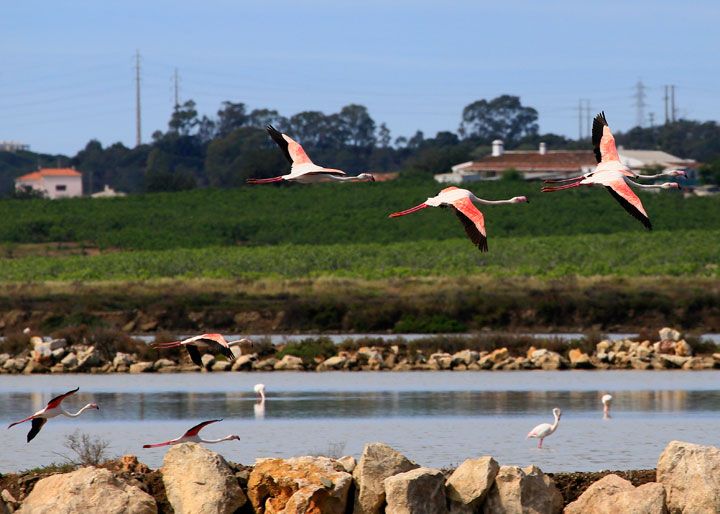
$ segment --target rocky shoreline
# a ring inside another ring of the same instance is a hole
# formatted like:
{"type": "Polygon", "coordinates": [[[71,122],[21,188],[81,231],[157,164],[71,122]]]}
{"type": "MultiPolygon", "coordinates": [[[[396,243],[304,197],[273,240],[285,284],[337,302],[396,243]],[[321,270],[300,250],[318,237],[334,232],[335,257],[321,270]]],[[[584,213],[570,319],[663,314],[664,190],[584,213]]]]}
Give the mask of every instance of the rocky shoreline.
{"type": "Polygon", "coordinates": [[[660,456],[656,470],[612,472],[546,474],[536,466],[519,467],[501,465],[490,456],[468,459],[454,469],[423,468],[384,443],[367,443],[359,460],[349,456],[336,459],[322,456],[258,459],[253,466],[244,466],[226,461],[221,455],[194,443],[180,444],[167,451],[161,469],[151,470],[131,455],[94,467],[90,466],[59,473],[37,472],[0,476],[0,512],[43,513],[103,512],[108,514],[219,513],[289,514],[294,513],[334,514],[458,514],[481,513],[590,514],[630,512],[641,514],[692,513],[718,513],[720,509],[720,449],[672,440],[660,456]]]}
{"type": "Polygon", "coordinates": [[[506,346],[496,340],[490,345],[481,342],[472,347],[472,342],[440,337],[430,338],[423,342],[389,341],[347,342],[337,346],[327,339],[317,338],[281,345],[273,345],[268,342],[253,342],[234,348],[236,357],[232,362],[221,355],[203,354],[203,368],[192,363],[183,349],[157,351],[140,342],[112,333],[106,333],[102,336],[83,337],[73,343],[64,338],[45,340],[37,336],[15,339],[16,353],[0,353],[0,374],[71,373],[146,373],[254,371],[436,371],[607,369],[662,370],[669,369],[699,370],[720,369],[720,353],[717,346],[703,344],[697,349],[687,342],[679,331],[667,327],[660,330],[655,340],[602,340],[595,344],[587,341],[579,345],[549,342],[523,341],[506,346]],[[483,343],[489,349],[480,349],[483,343]]]}

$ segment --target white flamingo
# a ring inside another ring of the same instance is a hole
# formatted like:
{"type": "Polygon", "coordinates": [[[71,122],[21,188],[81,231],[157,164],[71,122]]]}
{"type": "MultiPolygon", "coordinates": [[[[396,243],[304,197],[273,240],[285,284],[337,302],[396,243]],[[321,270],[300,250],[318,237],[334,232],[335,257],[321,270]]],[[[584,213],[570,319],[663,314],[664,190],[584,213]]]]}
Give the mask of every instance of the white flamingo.
{"type": "Polygon", "coordinates": [[[30,442],[39,432],[48,420],[57,416],[61,415],[74,418],[79,416],[87,409],[99,409],[98,405],[94,403],[87,404],[81,409],[74,413],[65,410],[61,404],[64,399],[76,393],[79,388],[69,391],[50,400],[45,408],[22,420],[9,424],[8,429],[18,424],[32,420],[32,426],[27,435],[27,442],[30,442]]]}
{"type": "Polygon", "coordinates": [[[538,448],[542,448],[543,439],[553,434],[557,430],[562,412],[559,408],[553,408],[554,424],[545,423],[539,424],[528,433],[527,438],[535,438],[539,439],[538,448]]]}
{"type": "Polygon", "coordinates": [[[201,348],[205,349],[210,348],[223,354],[231,361],[235,360],[235,356],[230,347],[246,343],[252,343],[250,339],[244,338],[234,341],[229,342],[220,334],[215,334],[207,333],[185,339],[181,341],[153,343],[150,346],[156,349],[162,349],[173,348],[183,346],[185,347],[193,363],[202,368],[204,367],[199,350],[201,348]]]}
{"type": "Polygon", "coordinates": [[[488,248],[484,217],[481,211],[476,208],[473,202],[485,205],[494,205],[524,203],[529,202],[525,196],[514,197],[508,200],[486,200],[479,198],[468,190],[452,186],[442,190],[439,194],[412,208],[390,214],[389,218],[393,218],[407,215],[428,207],[451,207],[462,223],[467,235],[480,251],[487,252],[488,248]]]}
{"type": "Polygon", "coordinates": [[[300,144],[295,141],[287,135],[280,132],[269,124],[265,129],[280,148],[291,165],[291,172],[286,175],[263,179],[247,179],[248,184],[261,184],[286,181],[304,183],[330,182],[334,181],[343,182],[375,182],[374,176],[369,173],[362,173],[356,176],[347,175],[343,170],[322,167],[312,162],[300,144]]]}
{"type": "Polygon", "coordinates": [[[558,186],[547,186],[542,187],[542,192],[552,192],[584,186],[603,185],[608,191],[628,213],[640,221],[649,230],[653,229],[650,220],[641,202],[630,186],[645,189],[680,189],[679,183],[671,182],[659,184],[639,184],[630,178],[652,179],[665,176],[676,177],[686,177],[685,171],[677,169],[662,172],[655,175],[637,175],[626,167],[620,160],[613,137],[603,111],[594,118],[592,132],[592,140],[595,154],[598,165],[593,171],[577,177],[555,180],[545,180],[545,184],[564,183],[558,186]]]}
{"type": "Polygon", "coordinates": [[[240,440],[239,435],[229,435],[219,439],[204,439],[199,436],[199,432],[207,425],[223,420],[221,419],[204,421],[191,428],[180,437],[167,441],[159,443],[149,444],[143,445],[143,448],[153,448],[184,443],[185,442],[193,442],[198,443],[213,444],[231,440],[240,440]]]}
{"type": "Polygon", "coordinates": [[[602,396],[601,401],[603,405],[603,417],[606,419],[611,417],[610,414],[610,408],[612,403],[613,397],[613,396],[609,394],[606,394],[602,396]]]}
{"type": "Polygon", "coordinates": [[[258,399],[254,405],[254,414],[256,419],[261,419],[265,417],[265,384],[259,383],[254,386],[254,392],[258,395],[258,399]]]}

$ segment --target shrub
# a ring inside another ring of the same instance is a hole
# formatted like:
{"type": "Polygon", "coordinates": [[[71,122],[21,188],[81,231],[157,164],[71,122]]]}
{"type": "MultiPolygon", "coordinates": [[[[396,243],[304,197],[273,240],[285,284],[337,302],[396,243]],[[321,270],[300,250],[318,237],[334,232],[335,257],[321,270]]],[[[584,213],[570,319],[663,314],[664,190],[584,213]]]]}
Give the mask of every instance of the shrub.
{"type": "Polygon", "coordinates": [[[277,353],[276,357],[280,359],[286,355],[292,355],[301,358],[306,365],[310,365],[314,364],[316,358],[326,359],[337,354],[338,347],[328,338],[322,337],[320,338],[312,338],[304,339],[299,342],[292,342],[287,344],[277,353]]]}

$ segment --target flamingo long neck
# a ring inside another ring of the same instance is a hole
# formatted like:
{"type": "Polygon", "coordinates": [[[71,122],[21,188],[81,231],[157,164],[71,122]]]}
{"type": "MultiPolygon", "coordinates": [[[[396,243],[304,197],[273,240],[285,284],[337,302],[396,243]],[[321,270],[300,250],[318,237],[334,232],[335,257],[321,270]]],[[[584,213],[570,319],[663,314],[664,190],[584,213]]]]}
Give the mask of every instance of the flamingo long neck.
{"type": "Polygon", "coordinates": [[[554,422],[551,426],[551,433],[555,431],[557,428],[559,424],[560,418],[559,416],[555,414],[554,417],[554,422]]]}
{"type": "Polygon", "coordinates": [[[514,202],[510,199],[506,200],[487,200],[476,197],[478,196],[472,195],[471,199],[475,202],[480,204],[487,205],[492,205],[509,204],[514,202]]]}
{"type": "Polygon", "coordinates": [[[653,189],[664,188],[665,184],[641,184],[630,179],[626,177],[625,176],[625,180],[630,184],[636,187],[644,189],[653,189]]]}
{"type": "Polygon", "coordinates": [[[230,440],[231,440],[235,437],[233,435],[229,435],[219,439],[209,439],[211,440],[200,438],[202,437],[198,437],[198,442],[199,442],[207,444],[213,444],[222,442],[230,440]]]}
{"type": "Polygon", "coordinates": [[[654,179],[663,177],[668,176],[673,176],[671,172],[668,170],[652,175],[650,175],[640,174],[636,175],[636,178],[647,179],[654,179]]]}
{"type": "Polygon", "coordinates": [[[72,413],[68,411],[61,407],[61,411],[64,416],[71,417],[77,417],[81,415],[84,411],[94,407],[90,404],[89,404],[79,409],[76,413],[72,413]]]}

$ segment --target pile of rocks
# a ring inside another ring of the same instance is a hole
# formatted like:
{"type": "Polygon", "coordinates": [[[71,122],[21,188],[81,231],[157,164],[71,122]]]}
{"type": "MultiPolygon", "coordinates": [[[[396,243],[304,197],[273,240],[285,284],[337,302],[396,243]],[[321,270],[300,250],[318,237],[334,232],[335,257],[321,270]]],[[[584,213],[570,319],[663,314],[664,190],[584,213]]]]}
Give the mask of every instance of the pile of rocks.
{"type": "Polygon", "coordinates": [[[202,369],[193,364],[184,355],[179,361],[165,357],[152,361],[141,360],[137,355],[119,352],[110,360],[104,359],[94,346],[80,344],[68,345],[63,338],[45,342],[37,336],[31,339],[32,347],[13,357],[5,353],[0,355],[0,373],[69,373],[87,372],[94,373],[117,372],[141,373],[154,372],[164,373],[205,370],[210,371],[330,371],[334,370],[361,371],[389,370],[393,371],[440,370],[465,371],[496,370],[626,369],[682,369],[691,370],[720,368],[720,353],[698,356],[677,330],[662,328],[657,341],[605,340],[598,343],[590,355],[575,347],[563,354],[543,348],[530,347],[523,355],[511,355],[510,350],[504,347],[490,351],[462,350],[452,354],[444,352],[401,351],[400,346],[363,346],[354,351],[341,351],[328,358],[318,357],[309,363],[298,356],[285,354],[281,358],[252,352],[252,348],[234,348],[236,359],[229,362],[224,356],[202,355],[202,369]]]}
{"type": "MultiPolygon", "coordinates": [[[[167,502],[176,513],[215,513],[254,512],[259,514],[304,513],[335,514],[463,514],[478,513],[591,514],[631,512],[640,514],[693,513],[720,513],[720,449],[672,441],[659,458],[656,481],[636,487],[617,475],[609,474],[592,484],[574,501],[567,505],[551,478],[536,467],[500,466],[491,456],[466,460],[452,472],[419,466],[389,446],[379,443],[367,444],[358,463],[354,458],[307,457],[259,459],[253,468],[236,471],[219,455],[194,443],[178,445],[167,452],[160,472],[167,502]]],[[[158,499],[148,494],[140,481],[100,468],[89,467],[39,480],[29,494],[17,502],[7,490],[3,491],[0,512],[41,513],[99,512],[148,514],[158,512],[158,499]]],[[[135,470],[143,466],[131,455],[123,459],[134,463],[135,470]]]]}

